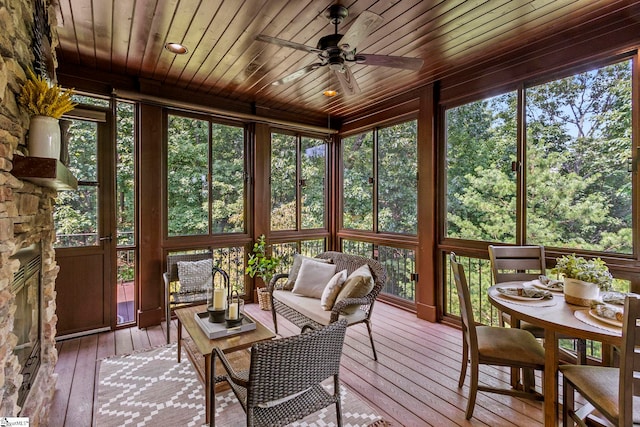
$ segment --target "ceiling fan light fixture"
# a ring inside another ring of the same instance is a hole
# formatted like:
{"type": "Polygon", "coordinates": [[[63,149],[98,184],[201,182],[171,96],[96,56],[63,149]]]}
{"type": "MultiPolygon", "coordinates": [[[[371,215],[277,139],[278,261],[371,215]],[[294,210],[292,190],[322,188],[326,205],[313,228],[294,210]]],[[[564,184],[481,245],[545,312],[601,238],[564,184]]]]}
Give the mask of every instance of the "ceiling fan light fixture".
{"type": "Polygon", "coordinates": [[[187,47],[179,43],[171,42],[169,42],[164,45],[165,49],[172,53],[177,54],[186,54],[188,51],[187,47]]]}
{"type": "Polygon", "coordinates": [[[329,97],[333,97],[337,95],[338,93],[336,90],[328,89],[323,92],[323,94],[324,96],[329,97]]]}

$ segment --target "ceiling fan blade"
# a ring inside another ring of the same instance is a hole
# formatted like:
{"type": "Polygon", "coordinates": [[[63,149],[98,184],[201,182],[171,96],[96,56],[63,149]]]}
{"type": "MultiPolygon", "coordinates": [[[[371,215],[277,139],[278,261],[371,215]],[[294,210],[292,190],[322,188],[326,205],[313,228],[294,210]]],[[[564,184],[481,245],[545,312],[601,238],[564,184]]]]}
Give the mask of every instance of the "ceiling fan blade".
{"type": "Polygon", "coordinates": [[[424,60],[420,58],[415,58],[395,56],[361,54],[357,54],[355,59],[358,64],[372,65],[413,70],[418,71],[423,66],[424,60]]]}
{"type": "Polygon", "coordinates": [[[285,47],[291,48],[304,51],[311,53],[318,53],[323,52],[316,48],[293,42],[273,37],[267,36],[261,34],[256,36],[256,40],[270,43],[285,47]]]}
{"type": "Polygon", "coordinates": [[[360,89],[349,67],[345,65],[344,68],[344,72],[336,71],[334,69],[334,74],[335,74],[339,82],[342,89],[346,95],[352,95],[360,93],[360,89]]]}
{"type": "Polygon", "coordinates": [[[378,27],[384,19],[380,16],[370,11],[363,11],[357,18],[341,39],[337,45],[347,52],[355,49],[359,43],[378,27]]]}
{"type": "Polygon", "coordinates": [[[322,66],[323,64],[319,63],[315,63],[307,66],[278,80],[273,82],[272,85],[282,85],[290,83],[294,81],[303,77],[309,73],[322,66]]]}

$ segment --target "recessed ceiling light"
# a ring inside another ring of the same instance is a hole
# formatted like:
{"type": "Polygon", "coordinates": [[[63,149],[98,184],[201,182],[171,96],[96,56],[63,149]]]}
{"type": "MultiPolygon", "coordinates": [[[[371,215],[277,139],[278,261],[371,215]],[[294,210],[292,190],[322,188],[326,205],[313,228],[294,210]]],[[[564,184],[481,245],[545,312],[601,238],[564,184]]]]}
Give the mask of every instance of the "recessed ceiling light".
{"type": "Polygon", "coordinates": [[[188,50],[185,46],[179,43],[176,43],[170,42],[165,44],[165,49],[175,54],[185,54],[189,51],[188,50]]]}
{"type": "Polygon", "coordinates": [[[329,97],[333,97],[337,95],[338,93],[337,91],[333,90],[325,90],[323,93],[323,95],[329,97]]]}

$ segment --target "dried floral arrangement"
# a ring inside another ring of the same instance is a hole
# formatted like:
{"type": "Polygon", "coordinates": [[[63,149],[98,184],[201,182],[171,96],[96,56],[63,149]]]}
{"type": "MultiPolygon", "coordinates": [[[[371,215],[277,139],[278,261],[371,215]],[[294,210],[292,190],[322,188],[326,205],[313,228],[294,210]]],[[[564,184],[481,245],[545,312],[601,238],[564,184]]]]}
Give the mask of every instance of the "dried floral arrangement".
{"type": "Polygon", "coordinates": [[[37,76],[29,69],[29,77],[23,86],[19,97],[19,101],[27,110],[30,116],[39,115],[52,117],[58,119],[64,114],[72,110],[77,104],[73,102],[71,98],[74,93],[72,89],[64,91],[60,85],[51,85],[42,76],[37,76]]]}

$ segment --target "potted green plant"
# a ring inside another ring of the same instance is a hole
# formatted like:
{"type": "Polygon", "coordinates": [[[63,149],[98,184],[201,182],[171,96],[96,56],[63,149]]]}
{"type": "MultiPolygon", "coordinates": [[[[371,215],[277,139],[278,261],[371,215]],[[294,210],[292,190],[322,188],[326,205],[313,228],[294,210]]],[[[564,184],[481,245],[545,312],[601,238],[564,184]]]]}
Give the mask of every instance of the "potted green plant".
{"type": "Polygon", "coordinates": [[[29,155],[39,157],[60,159],[60,128],[58,122],[62,115],[72,110],[76,105],[72,100],[73,90],[64,90],[58,85],[52,85],[41,76],[37,76],[29,70],[28,78],[22,87],[18,100],[30,115],[30,123],[28,141],[29,155]]]}
{"type": "Polygon", "coordinates": [[[605,262],[599,258],[587,259],[572,254],[557,258],[557,264],[550,272],[563,275],[565,284],[564,287],[565,300],[570,303],[583,306],[589,306],[592,300],[597,299],[600,291],[607,291],[611,289],[613,278],[605,262]]]}
{"type": "MultiPolygon", "coordinates": [[[[253,253],[249,255],[248,264],[246,268],[246,274],[249,274],[253,278],[257,276],[262,279],[265,285],[269,283],[276,272],[278,267],[280,264],[280,258],[275,256],[270,256],[267,252],[268,247],[265,240],[265,236],[262,234],[254,244],[253,249],[253,253]]],[[[259,304],[261,309],[266,310],[271,309],[269,296],[266,291],[266,288],[257,288],[259,304]]]]}

